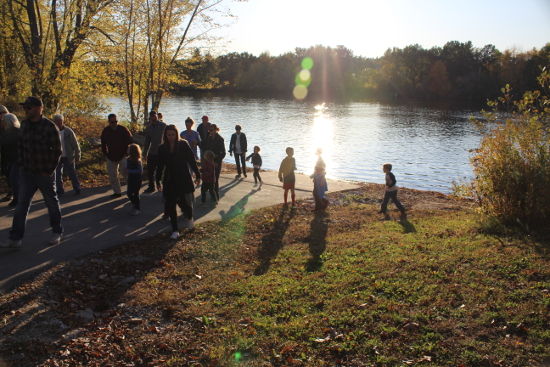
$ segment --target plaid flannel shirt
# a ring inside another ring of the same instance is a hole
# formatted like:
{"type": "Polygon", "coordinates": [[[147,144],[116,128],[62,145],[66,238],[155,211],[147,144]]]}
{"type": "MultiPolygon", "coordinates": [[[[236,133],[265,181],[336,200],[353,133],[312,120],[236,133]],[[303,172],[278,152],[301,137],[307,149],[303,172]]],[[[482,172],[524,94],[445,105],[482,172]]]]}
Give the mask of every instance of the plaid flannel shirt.
{"type": "Polygon", "coordinates": [[[19,166],[30,174],[34,174],[39,175],[43,174],[52,175],[57,166],[62,153],[62,149],[59,131],[56,125],[49,119],[42,117],[41,121],[33,123],[26,119],[22,121],[20,131],[18,148],[19,160],[19,166]]]}

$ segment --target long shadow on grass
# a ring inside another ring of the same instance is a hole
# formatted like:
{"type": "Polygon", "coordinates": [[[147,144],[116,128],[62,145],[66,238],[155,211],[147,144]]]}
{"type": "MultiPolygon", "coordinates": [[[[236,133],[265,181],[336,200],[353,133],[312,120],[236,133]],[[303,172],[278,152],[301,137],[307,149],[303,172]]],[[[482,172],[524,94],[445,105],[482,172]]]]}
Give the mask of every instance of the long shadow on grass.
{"type": "Polygon", "coordinates": [[[305,271],[312,272],[322,269],[323,263],[321,256],[326,249],[326,238],[328,230],[328,222],[325,220],[328,214],[322,211],[314,211],[315,215],[310,224],[310,234],[307,240],[309,244],[309,250],[312,257],[306,262],[305,271]]]}
{"type": "Polygon", "coordinates": [[[273,225],[271,230],[265,235],[263,237],[258,249],[258,256],[260,263],[257,267],[254,272],[255,275],[264,275],[269,269],[272,261],[283,247],[283,239],[291,221],[295,214],[295,210],[286,210],[286,208],[282,208],[280,213],[276,221],[273,225]]]}
{"type": "Polygon", "coordinates": [[[399,221],[398,224],[402,226],[404,231],[404,233],[415,233],[417,232],[415,227],[412,223],[407,220],[402,220],[404,221],[399,221]]]}

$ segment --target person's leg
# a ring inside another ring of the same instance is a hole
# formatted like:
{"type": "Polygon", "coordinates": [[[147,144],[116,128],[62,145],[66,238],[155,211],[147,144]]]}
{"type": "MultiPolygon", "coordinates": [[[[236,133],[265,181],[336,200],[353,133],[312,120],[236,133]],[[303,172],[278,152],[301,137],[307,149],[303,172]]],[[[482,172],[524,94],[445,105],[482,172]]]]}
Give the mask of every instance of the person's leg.
{"type": "Polygon", "coordinates": [[[78,178],[75,165],[75,161],[69,162],[67,161],[65,164],[66,170],[72,184],[73,189],[76,193],[81,191],[81,189],[78,178]]]}
{"type": "Polygon", "coordinates": [[[396,191],[393,191],[391,199],[392,199],[392,201],[396,206],[401,213],[404,213],[405,211],[405,209],[401,202],[398,200],[397,196],[398,190],[394,190],[396,191]]]}
{"type": "Polygon", "coordinates": [[[10,170],[10,175],[9,177],[11,186],[13,190],[13,199],[11,204],[13,205],[17,204],[20,186],[19,188],[19,167],[17,163],[12,163],[10,170]]]}
{"type": "Polygon", "coordinates": [[[391,197],[391,192],[387,191],[385,191],[385,192],[382,204],[381,203],[381,208],[380,212],[383,214],[386,214],[387,208],[387,206],[391,197]]]}
{"type": "Polygon", "coordinates": [[[20,178],[20,187],[17,206],[16,206],[12,223],[12,227],[9,233],[9,239],[17,241],[23,239],[26,226],[28,213],[29,213],[33,197],[38,188],[35,178],[37,176],[29,174],[23,170],[19,170],[20,178]]]}
{"type": "Polygon", "coordinates": [[[294,206],[296,205],[295,194],[295,190],[293,186],[291,189],[291,193],[292,205],[294,206]]]}
{"type": "Polygon", "coordinates": [[[118,168],[118,162],[114,162],[109,160],[110,159],[106,159],[107,165],[107,169],[110,183],[112,187],[114,194],[121,194],[121,187],[119,179],[117,170],[118,168]]]}
{"type": "Polygon", "coordinates": [[[118,170],[120,175],[123,176],[123,177],[126,183],[128,180],[128,175],[126,169],[127,162],[127,158],[124,158],[119,161],[118,162],[118,170]]]}
{"type": "Polygon", "coordinates": [[[182,207],[183,205],[184,213],[184,218],[188,220],[192,220],[193,218],[193,210],[192,198],[193,194],[187,194],[180,200],[182,207]]]}
{"type": "Polygon", "coordinates": [[[237,173],[240,177],[241,173],[241,164],[240,166],[241,161],[239,157],[240,155],[235,153],[234,155],[236,167],[237,169],[237,173]]]}
{"type": "Polygon", "coordinates": [[[167,199],[167,204],[166,206],[172,227],[172,231],[174,232],[178,232],[177,214],[176,205],[176,200],[174,199],[167,199]]]}
{"type": "Polygon", "coordinates": [[[208,191],[208,184],[204,182],[203,182],[201,186],[201,203],[205,204],[206,200],[206,194],[208,191]]]}
{"type": "Polygon", "coordinates": [[[56,189],[57,193],[62,194],[64,193],[63,182],[63,176],[64,166],[65,166],[67,162],[67,158],[65,157],[61,157],[58,163],[56,170],[56,189]]]}
{"type": "Polygon", "coordinates": [[[136,198],[136,194],[135,181],[131,179],[128,182],[127,192],[127,196],[132,204],[134,209],[136,209],[136,204],[135,200],[136,198]]]}
{"type": "Polygon", "coordinates": [[[242,171],[244,176],[247,177],[246,162],[246,158],[244,153],[240,154],[240,159],[242,166],[242,171]]]}
{"type": "Polygon", "coordinates": [[[289,191],[288,189],[284,189],[284,205],[287,205],[288,197],[288,191],[289,191]]]}
{"type": "Polygon", "coordinates": [[[212,199],[215,203],[217,203],[216,192],[215,194],[214,188],[214,184],[212,183],[208,183],[207,186],[209,192],[212,199]]]}
{"type": "Polygon", "coordinates": [[[45,177],[41,175],[37,175],[38,187],[42,194],[46,205],[48,209],[50,224],[52,228],[53,233],[58,234],[63,234],[62,218],[59,200],[55,190],[55,176],[53,173],[51,176],[45,177]]]}
{"type": "Polygon", "coordinates": [[[149,182],[147,191],[155,192],[155,183],[156,179],[155,175],[158,165],[158,156],[156,155],[148,155],[147,158],[147,162],[148,178],[149,182]]]}
{"type": "Polygon", "coordinates": [[[220,199],[219,190],[219,179],[221,171],[222,165],[221,161],[215,169],[216,182],[215,183],[214,190],[216,194],[217,201],[221,200],[220,199]]]}
{"type": "Polygon", "coordinates": [[[138,180],[136,180],[134,191],[135,199],[135,203],[134,205],[135,209],[140,210],[140,191],[142,184],[142,180],[140,179],[138,180]]]}

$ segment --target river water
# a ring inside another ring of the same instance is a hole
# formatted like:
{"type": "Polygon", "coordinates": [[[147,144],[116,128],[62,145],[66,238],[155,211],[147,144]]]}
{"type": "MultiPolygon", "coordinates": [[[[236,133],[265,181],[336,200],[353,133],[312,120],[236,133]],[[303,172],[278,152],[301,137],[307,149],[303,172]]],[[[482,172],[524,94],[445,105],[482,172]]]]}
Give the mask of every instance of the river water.
{"type": "MultiPolygon", "coordinates": [[[[385,163],[391,163],[399,186],[450,193],[453,181],[472,177],[472,171],[469,161],[470,151],[479,145],[481,135],[469,120],[470,115],[479,115],[475,109],[446,109],[413,105],[386,104],[378,102],[317,103],[304,101],[300,102],[291,100],[213,97],[186,97],[165,97],[158,112],[164,113],[164,121],[169,124],[175,124],[180,130],[185,128],[184,120],[190,115],[199,125],[201,115],[208,115],[211,122],[216,123],[227,146],[236,124],[241,124],[247,137],[250,154],[254,145],[260,145],[264,169],[278,170],[280,163],[285,156],[285,147],[294,147],[298,171],[311,174],[314,166],[316,148],[322,146],[327,167],[327,177],[355,181],[384,183],[384,176],[381,166],[385,163]]],[[[118,98],[109,98],[107,102],[111,111],[128,117],[126,103],[118,98]]],[[[234,163],[234,159],[228,154],[225,161],[234,163]]]]}

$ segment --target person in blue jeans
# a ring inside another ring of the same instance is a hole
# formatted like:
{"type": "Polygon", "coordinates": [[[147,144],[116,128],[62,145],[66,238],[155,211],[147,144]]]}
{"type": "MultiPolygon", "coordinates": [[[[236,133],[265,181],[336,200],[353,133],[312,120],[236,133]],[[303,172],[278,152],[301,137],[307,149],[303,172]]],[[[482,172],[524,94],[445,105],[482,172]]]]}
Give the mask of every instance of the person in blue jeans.
{"type": "Polygon", "coordinates": [[[63,195],[65,191],[63,187],[63,173],[66,171],[72,184],[75,195],[80,195],[81,189],[76,171],[76,164],[81,158],[81,153],[80,146],[73,130],[64,125],[64,116],[60,114],[55,114],[53,118],[55,123],[59,130],[62,144],[62,154],[56,170],[56,187],[58,195],[63,195]]]}
{"type": "Polygon", "coordinates": [[[53,235],[48,244],[53,245],[59,244],[63,237],[62,219],[60,206],[56,191],[55,172],[62,152],[59,130],[53,122],[42,115],[43,105],[41,99],[34,97],[28,97],[22,104],[27,118],[22,121],[18,147],[20,186],[18,203],[15,209],[12,227],[9,233],[9,240],[0,243],[1,248],[21,248],[28,216],[33,197],[37,190],[41,191],[48,210],[53,235]]]}

